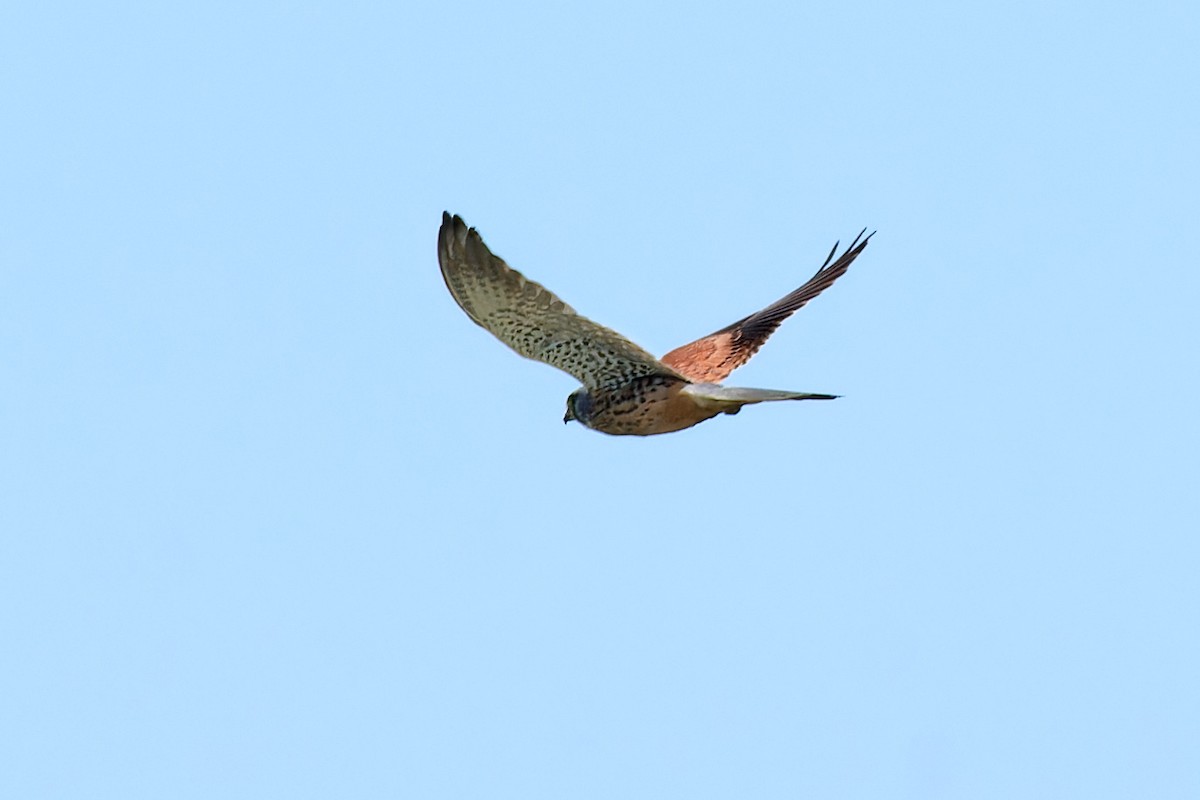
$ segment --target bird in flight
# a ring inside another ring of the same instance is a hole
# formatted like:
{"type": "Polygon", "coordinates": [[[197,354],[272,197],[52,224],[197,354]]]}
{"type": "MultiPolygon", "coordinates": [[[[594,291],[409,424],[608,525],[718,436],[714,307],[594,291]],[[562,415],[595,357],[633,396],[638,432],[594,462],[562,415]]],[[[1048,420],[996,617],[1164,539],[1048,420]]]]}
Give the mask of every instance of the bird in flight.
{"type": "Polygon", "coordinates": [[[469,228],[460,217],[444,213],[438,239],[438,259],[446,285],[459,306],[476,322],[522,356],[547,363],[576,377],[584,385],[568,397],[564,423],[575,420],[589,428],[612,435],[651,435],[679,431],[721,414],[736,414],[745,405],[782,400],[835,399],[836,395],[719,386],[732,371],[747,362],[784,320],[835,282],[866,247],[873,234],[864,237],[865,228],[836,260],[837,243],[818,272],[800,287],[774,303],[715,332],[677,348],[658,359],[623,336],[580,315],[547,289],[517,272],[490,251],[475,228],[469,228]]]}

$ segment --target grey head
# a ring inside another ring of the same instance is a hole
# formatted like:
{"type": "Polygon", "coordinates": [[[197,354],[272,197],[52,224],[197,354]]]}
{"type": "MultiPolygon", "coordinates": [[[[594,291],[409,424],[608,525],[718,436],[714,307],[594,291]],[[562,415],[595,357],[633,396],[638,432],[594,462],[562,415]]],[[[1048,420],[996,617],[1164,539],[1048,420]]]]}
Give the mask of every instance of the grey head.
{"type": "Polygon", "coordinates": [[[564,418],[564,424],[572,420],[578,421],[586,426],[591,417],[593,409],[592,399],[585,388],[580,388],[568,396],[564,418]]]}

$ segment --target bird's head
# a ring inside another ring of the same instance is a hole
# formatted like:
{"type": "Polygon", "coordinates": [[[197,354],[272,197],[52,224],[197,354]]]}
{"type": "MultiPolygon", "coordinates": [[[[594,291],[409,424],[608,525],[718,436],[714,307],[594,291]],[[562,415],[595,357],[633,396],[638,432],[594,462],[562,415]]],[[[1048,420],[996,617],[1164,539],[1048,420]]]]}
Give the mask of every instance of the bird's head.
{"type": "Polygon", "coordinates": [[[580,388],[567,397],[566,412],[563,419],[565,424],[573,419],[587,426],[590,419],[592,410],[592,400],[586,389],[580,388]]]}

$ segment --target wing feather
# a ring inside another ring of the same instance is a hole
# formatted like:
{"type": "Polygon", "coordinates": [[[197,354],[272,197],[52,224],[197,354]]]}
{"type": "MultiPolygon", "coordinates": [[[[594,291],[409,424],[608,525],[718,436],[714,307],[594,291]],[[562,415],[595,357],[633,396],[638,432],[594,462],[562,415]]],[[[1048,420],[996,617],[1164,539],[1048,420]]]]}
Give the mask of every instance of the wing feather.
{"type": "Polygon", "coordinates": [[[438,259],[449,292],[470,318],[522,356],[547,363],[576,377],[590,390],[623,384],[635,378],[655,374],[682,377],[652,355],[621,335],[582,316],[543,286],[526,278],[492,253],[474,228],[468,228],[461,218],[444,213],[438,241],[438,259]]]}
{"type": "Polygon", "coordinates": [[[799,288],[767,307],[709,335],[675,349],[662,357],[662,362],[697,383],[718,383],[726,378],[733,370],[747,362],[784,320],[835,282],[866,247],[873,233],[863,238],[864,229],[839,258],[833,260],[839,246],[835,244],[824,264],[812,278],[799,288]]]}

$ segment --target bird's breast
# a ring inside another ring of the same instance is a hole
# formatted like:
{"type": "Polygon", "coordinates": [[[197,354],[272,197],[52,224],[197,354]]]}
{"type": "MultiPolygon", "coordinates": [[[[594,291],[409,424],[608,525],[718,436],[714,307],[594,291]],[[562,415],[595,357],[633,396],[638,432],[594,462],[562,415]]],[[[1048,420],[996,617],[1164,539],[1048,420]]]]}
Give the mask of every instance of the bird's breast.
{"type": "Polygon", "coordinates": [[[660,375],[642,376],[619,386],[590,391],[594,406],[586,424],[593,429],[615,435],[652,435],[686,429],[721,412],[699,408],[691,397],[680,392],[689,382],[676,377],[660,375]]]}

